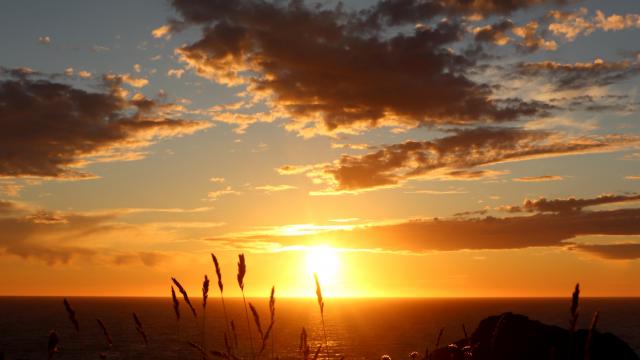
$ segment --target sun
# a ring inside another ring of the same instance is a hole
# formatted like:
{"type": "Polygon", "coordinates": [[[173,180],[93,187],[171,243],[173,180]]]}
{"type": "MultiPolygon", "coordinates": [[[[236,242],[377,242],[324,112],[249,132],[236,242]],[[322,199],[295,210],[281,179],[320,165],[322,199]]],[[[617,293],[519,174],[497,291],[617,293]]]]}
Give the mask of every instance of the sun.
{"type": "Polygon", "coordinates": [[[323,284],[332,284],[336,282],[339,273],[340,265],[339,253],[336,249],[328,246],[314,246],[306,249],[306,259],[307,271],[309,275],[317,273],[320,280],[323,284]]]}

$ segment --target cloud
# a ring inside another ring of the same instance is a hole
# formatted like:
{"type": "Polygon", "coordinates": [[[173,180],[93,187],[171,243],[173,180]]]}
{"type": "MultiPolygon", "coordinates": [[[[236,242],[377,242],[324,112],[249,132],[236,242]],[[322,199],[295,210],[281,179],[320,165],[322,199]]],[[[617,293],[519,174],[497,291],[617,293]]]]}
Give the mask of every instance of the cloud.
{"type": "Polygon", "coordinates": [[[171,242],[198,239],[220,223],[191,222],[127,223],[122,221],[122,217],[142,212],[161,212],[176,215],[180,213],[188,213],[202,210],[198,209],[113,209],[91,212],[74,212],[54,211],[31,207],[21,203],[0,200],[0,256],[16,256],[26,259],[32,259],[52,265],[66,264],[75,261],[122,265],[127,264],[139,264],[147,266],[155,266],[169,259],[166,251],[157,251],[153,247],[164,242],[171,242]]]}
{"type": "Polygon", "coordinates": [[[170,25],[162,25],[152,31],[152,36],[155,38],[169,38],[171,33],[171,29],[170,25]]]}
{"type": "Polygon", "coordinates": [[[640,175],[632,175],[628,176],[625,176],[625,179],[630,180],[640,180],[640,175]]]}
{"type": "Polygon", "coordinates": [[[573,41],[578,36],[583,34],[588,35],[592,33],[595,29],[594,23],[584,18],[588,13],[588,8],[582,7],[573,12],[565,12],[558,10],[553,10],[549,12],[547,16],[554,21],[548,25],[548,29],[556,36],[563,36],[569,41],[573,41]]]}
{"type": "Polygon", "coordinates": [[[127,74],[117,75],[118,76],[111,75],[107,75],[108,80],[109,79],[119,79],[120,81],[129,85],[136,88],[141,88],[147,86],[149,82],[147,79],[143,78],[136,78],[131,76],[130,74],[126,73],[127,74]]]}
{"type": "Polygon", "coordinates": [[[548,25],[548,29],[555,35],[564,37],[567,41],[573,41],[579,36],[588,36],[596,30],[611,31],[619,31],[632,28],[640,28],[640,14],[623,14],[625,15],[613,14],[608,16],[598,9],[593,17],[589,18],[589,9],[582,7],[572,12],[565,12],[557,10],[552,10],[547,16],[553,21],[548,25]]]}
{"type": "Polygon", "coordinates": [[[540,176],[533,176],[514,178],[513,181],[520,182],[540,182],[559,181],[564,180],[564,176],[552,175],[544,175],[540,176]]]}
{"type": "Polygon", "coordinates": [[[48,36],[40,36],[38,39],[38,43],[45,45],[49,45],[51,42],[51,38],[48,36]]]}
{"type": "Polygon", "coordinates": [[[4,214],[6,216],[0,216],[0,226],[3,230],[0,234],[0,253],[15,255],[24,258],[35,258],[50,264],[66,263],[76,256],[90,257],[96,254],[95,250],[65,242],[63,239],[73,238],[100,231],[105,231],[110,227],[104,223],[107,218],[103,216],[90,216],[69,214],[65,215],[40,210],[36,211],[29,211],[25,216],[16,211],[14,205],[13,210],[4,214]]]}
{"type": "Polygon", "coordinates": [[[578,244],[571,247],[571,249],[588,253],[604,259],[615,260],[631,260],[640,259],[640,243],[618,243],[614,244],[578,244]]]}
{"type": "Polygon", "coordinates": [[[253,189],[257,190],[261,190],[267,193],[275,192],[279,192],[288,190],[297,189],[297,187],[295,186],[282,184],[280,185],[267,185],[257,186],[253,189]]]}
{"type": "Polygon", "coordinates": [[[371,148],[371,146],[367,144],[358,144],[338,143],[331,143],[331,148],[334,149],[339,149],[360,150],[366,150],[371,148]]]}
{"type": "MultiPolygon", "coordinates": [[[[83,70],[79,71],[78,70],[77,75],[81,78],[89,78],[92,76],[91,72],[83,70]]],[[[73,77],[76,72],[74,68],[70,67],[66,69],[65,68],[64,75],[65,75],[69,77],[73,77]]]]}
{"type": "Polygon", "coordinates": [[[120,254],[113,256],[113,263],[117,265],[130,265],[138,263],[141,263],[145,266],[154,267],[168,260],[168,255],[158,252],[139,252],[135,253],[130,253],[120,254]]]}
{"type": "Polygon", "coordinates": [[[433,1],[415,0],[406,0],[404,1],[380,1],[373,8],[368,11],[369,16],[366,23],[370,24],[373,22],[385,22],[389,24],[399,25],[416,22],[432,18],[439,15],[447,15],[451,16],[462,15],[482,16],[501,15],[507,15],[517,11],[540,5],[549,4],[563,5],[568,2],[564,0],[494,0],[478,1],[456,0],[433,1]]]}
{"type": "Polygon", "coordinates": [[[512,30],[514,34],[522,39],[518,45],[521,50],[525,52],[532,52],[541,49],[549,51],[553,51],[557,50],[557,43],[552,40],[546,40],[538,34],[539,23],[534,20],[523,26],[513,28],[512,30]]]}
{"type": "Polygon", "coordinates": [[[448,136],[430,141],[408,141],[404,143],[386,146],[374,152],[359,156],[343,155],[333,163],[302,166],[286,165],[279,169],[280,174],[290,174],[305,173],[316,183],[328,186],[327,191],[336,192],[355,191],[396,186],[409,179],[431,178],[458,179],[475,179],[503,174],[494,170],[479,169],[475,167],[500,163],[566,155],[611,151],[638,144],[639,138],[634,136],[617,135],[581,137],[569,137],[556,133],[538,130],[526,130],[518,128],[499,128],[487,127],[481,128],[457,130],[448,136]]]}
{"type": "Polygon", "coordinates": [[[542,104],[527,102],[517,98],[495,99],[490,85],[473,81],[467,74],[476,61],[474,52],[450,50],[463,39],[464,28],[454,19],[416,27],[409,33],[390,33],[389,23],[415,24],[414,17],[430,19],[439,14],[475,11],[502,13],[543,2],[539,1],[504,2],[500,1],[465,2],[449,1],[451,8],[443,7],[440,2],[383,2],[359,12],[348,12],[342,7],[331,8],[306,6],[304,2],[276,3],[247,0],[220,2],[174,0],[173,4],[185,23],[202,27],[202,36],[197,42],[178,48],[177,52],[183,62],[201,76],[228,86],[242,86],[241,92],[254,103],[265,103],[274,112],[289,118],[287,129],[309,136],[321,132],[355,132],[374,126],[414,126],[428,124],[472,124],[510,121],[538,114],[546,109],[542,104]],[[414,7],[434,7],[435,14],[422,11],[406,18],[410,11],[390,9],[398,3],[410,9],[414,7]]]}
{"type": "Polygon", "coordinates": [[[460,189],[442,190],[437,190],[421,189],[423,190],[408,191],[404,193],[411,194],[417,194],[438,195],[444,195],[463,194],[467,194],[468,192],[464,190],[460,189]]]}
{"type": "Polygon", "coordinates": [[[209,179],[210,182],[217,183],[221,183],[225,182],[225,178],[221,177],[213,177],[209,179]]]}
{"type": "Polygon", "coordinates": [[[0,183],[0,195],[4,195],[10,197],[15,197],[19,196],[20,191],[24,188],[24,185],[13,183],[0,183]]]}
{"type": "Polygon", "coordinates": [[[596,86],[605,86],[628,79],[637,75],[640,73],[640,63],[634,61],[624,60],[616,62],[606,62],[601,59],[596,59],[590,63],[581,63],[567,64],[550,61],[545,61],[533,63],[521,63],[517,65],[514,74],[525,78],[543,79],[547,82],[553,84],[556,91],[569,90],[573,90],[596,86]]]}
{"type": "Polygon", "coordinates": [[[476,27],[472,29],[476,41],[483,42],[489,42],[501,46],[507,45],[511,40],[511,39],[507,34],[508,31],[513,29],[514,25],[512,21],[508,19],[504,19],[497,23],[484,26],[480,27],[476,27]]]}
{"type": "Polygon", "coordinates": [[[241,193],[235,190],[230,186],[228,186],[223,189],[209,192],[206,197],[211,201],[213,201],[217,200],[222,197],[228,195],[237,195],[241,194],[241,193]]]}
{"type": "MultiPolygon", "coordinates": [[[[631,113],[636,111],[639,104],[633,97],[625,94],[607,94],[599,96],[593,95],[581,95],[565,97],[558,97],[547,100],[548,102],[559,107],[569,111],[607,112],[614,112],[631,113]]],[[[588,122],[582,122],[582,124],[588,126],[588,122]]]]}
{"type": "Polygon", "coordinates": [[[184,69],[169,69],[167,73],[167,76],[172,77],[174,77],[178,79],[181,78],[185,71],[184,69]]]}
{"type": "MultiPolygon", "coordinates": [[[[512,216],[499,218],[485,215],[485,211],[461,213],[452,218],[418,219],[381,223],[371,223],[358,225],[324,226],[307,226],[303,232],[290,227],[274,228],[267,231],[242,234],[233,234],[209,239],[215,242],[250,247],[252,243],[259,244],[261,249],[274,249],[301,246],[313,246],[320,241],[324,244],[342,248],[373,251],[396,251],[416,253],[436,251],[522,249],[533,247],[560,247],[564,248],[580,246],[570,241],[580,236],[593,235],[640,235],[640,209],[619,209],[617,210],[540,213],[524,216],[512,216]]],[[[605,253],[604,246],[599,252],[605,253]]]]}
{"type": "Polygon", "coordinates": [[[0,133],[0,176],[11,177],[76,178],[91,178],[91,174],[79,171],[78,168],[94,162],[121,160],[137,153],[133,158],[142,157],[138,150],[155,142],[159,139],[186,135],[208,127],[210,123],[166,118],[161,117],[172,105],[145,98],[139,95],[127,99],[127,92],[119,85],[126,79],[115,76],[106,77],[104,84],[105,90],[101,92],[92,92],[43,78],[35,78],[31,75],[15,78],[6,70],[0,72],[0,127],[4,129],[0,133]]]}
{"type": "Polygon", "coordinates": [[[588,207],[611,204],[640,201],[640,195],[610,195],[602,195],[595,198],[583,199],[570,198],[566,199],[557,199],[549,200],[543,197],[535,200],[526,200],[521,207],[511,207],[509,211],[512,212],[524,212],[555,213],[566,213],[579,212],[588,207]]]}

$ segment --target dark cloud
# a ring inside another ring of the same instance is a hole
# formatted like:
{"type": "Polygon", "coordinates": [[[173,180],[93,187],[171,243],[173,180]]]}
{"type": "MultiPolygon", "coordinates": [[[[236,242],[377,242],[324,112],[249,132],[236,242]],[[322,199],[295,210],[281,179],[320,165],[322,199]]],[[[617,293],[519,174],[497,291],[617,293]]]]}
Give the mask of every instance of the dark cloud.
{"type": "Polygon", "coordinates": [[[521,63],[517,65],[514,72],[515,76],[527,78],[541,78],[554,85],[555,90],[574,90],[597,86],[605,86],[629,79],[640,74],[640,63],[634,61],[626,60],[615,62],[606,62],[597,58],[594,62],[586,63],[565,64],[552,61],[546,61],[534,63],[521,63]]]}
{"type": "Polygon", "coordinates": [[[182,60],[203,76],[230,86],[244,85],[254,100],[265,101],[274,113],[292,120],[288,128],[303,133],[312,133],[316,131],[350,130],[382,124],[408,126],[424,124],[470,124],[510,121],[537,114],[547,109],[539,103],[516,99],[494,99],[491,85],[472,81],[468,75],[479,53],[471,51],[456,52],[450,49],[464,36],[464,27],[454,18],[416,27],[407,33],[389,31],[388,24],[414,23],[414,17],[431,18],[435,14],[475,11],[503,13],[542,1],[449,1],[445,7],[442,2],[410,1],[385,1],[359,12],[348,12],[340,6],[335,8],[311,7],[300,1],[292,1],[286,4],[251,0],[226,1],[174,0],[173,5],[186,23],[202,25],[202,38],[177,50],[182,60]]]}
{"type": "MultiPolygon", "coordinates": [[[[386,22],[387,24],[398,25],[423,21],[441,15],[445,15],[449,16],[478,14],[486,16],[497,15],[506,15],[519,10],[526,9],[533,6],[548,4],[563,5],[569,1],[559,0],[449,0],[440,1],[418,0],[387,0],[385,1],[379,1],[371,10],[367,11],[368,17],[376,22],[386,22]]],[[[373,21],[369,19],[369,24],[373,21]]]]}
{"type": "Polygon", "coordinates": [[[601,205],[629,202],[640,201],[640,195],[608,195],[602,195],[595,198],[583,199],[572,198],[564,199],[550,199],[542,198],[534,200],[526,200],[521,207],[513,207],[510,212],[544,212],[561,213],[578,212],[583,210],[584,208],[601,205]]]}
{"type": "Polygon", "coordinates": [[[91,92],[44,78],[35,78],[33,72],[22,70],[4,70],[0,72],[0,157],[0,176],[11,177],[29,176],[63,178],[81,178],[92,176],[76,169],[93,161],[107,161],[140,158],[140,153],[134,150],[150,144],[157,139],[188,134],[207,127],[207,123],[166,118],[162,116],[172,104],[162,104],[139,95],[128,97],[127,91],[120,86],[127,79],[117,76],[104,77],[106,90],[99,92],[91,92]]]}
{"type": "Polygon", "coordinates": [[[629,260],[640,259],[640,243],[621,243],[617,244],[579,244],[572,247],[573,249],[591,254],[601,258],[613,260],[629,260]]]}
{"type": "Polygon", "coordinates": [[[571,240],[579,236],[598,235],[640,235],[640,209],[620,209],[616,210],[590,211],[581,210],[568,212],[538,213],[526,216],[494,217],[490,216],[478,217],[467,217],[471,215],[484,215],[484,211],[461,213],[452,218],[438,219],[420,219],[391,224],[373,224],[357,226],[347,229],[324,229],[318,233],[295,236],[274,235],[274,230],[264,235],[253,235],[245,237],[222,237],[209,240],[249,246],[252,242],[258,247],[303,245],[313,245],[319,237],[336,247],[369,250],[422,252],[431,251],[481,250],[494,249],[520,249],[534,247],[572,247],[599,254],[606,258],[621,257],[624,248],[635,251],[628,254],[628,258],[637,258],[637,245],[627,245],[620,247],[613,245],[596,245],[591,246],[574,244],[571,240]]]}
{"type": "MultiPolygon", "coordinates": [[[[632,144],[637,143],[639,139],[633,136],[613,136],[570,138],[546,131],[525,130],[518,128],[489,128],[458,130],[453,135],[429,141],[408,141],[402,144],[388,145],[377,151],[360,156],[345,155],[331,164],[300,168],[300,172],[305,172],[317,182],[328,184],[333,191],[353,191],[399,184],[407,179],[425,177],[437,178],[442,177],[470,179],[496,175],[495,171],[474,168],[480,166],[509,161],[520,161],[536,158],[604,151],[608,151],[632,144]]],[[[291,166],[286,165],[281,170],[282,174],[290,173],[291,166]]]]}

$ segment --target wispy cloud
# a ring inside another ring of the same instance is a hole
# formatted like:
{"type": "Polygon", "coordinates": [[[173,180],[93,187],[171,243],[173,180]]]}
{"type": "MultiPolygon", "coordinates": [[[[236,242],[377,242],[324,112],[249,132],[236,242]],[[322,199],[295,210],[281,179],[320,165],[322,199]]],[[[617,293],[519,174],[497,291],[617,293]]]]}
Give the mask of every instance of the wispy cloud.
{"type": "Polygon", "coordinates": [[[515,178],[514,177],[513,181],[520,182],[543,182],[556,181],[560,181],[566,179],[562,176],[556,175],[543,175],[539,176],[531,176],[515,178]]]}
{"type": "Polygon", "coordinates": [[[589,211],[584,208],[601,204],[627,202],[627,196],[608,196],[591,199],[551,200],[546,203],[562,204],[561,210],[548,212],[543,207],[535,207],[533,215],[504,217],[486,216],[487,209],[456,214],[453,218],[417,219],[361,224],[351,224],[340,227],[332,226],[278,227],[268,230],[222,236],[210,239],[210,241],[223,243],[228,247],[239,246],[251,248],[251,244],[256,244],[255,251],[270,251],[278,249],[317,245],[318,241],[340,248],[420,253],[432,251],[444,251],[498,249],[519,249],[533,247],[556,247],[580,249],[591,252],[605,258],[622,258],[633,259],[640,258],[636,245],[625,245],[615,244],[594,246],[578,245],[570,240],[586,235],[640,235],[640,208],[589,211]],[[573,207],[571,211],[564,211],[565,205],[573,207]],[[624,249],[631,250],[624,255],[624,249]]]}
{"type": "Polygon", "coordinates": [[[279,192],[289,190],[298,189],[296,188],[298,187],[290,185],[283,184],[279,185],[267,185],[257,186],[253,188],[256,190],[261,190],[267,193],[275,192],[279,192]]]}

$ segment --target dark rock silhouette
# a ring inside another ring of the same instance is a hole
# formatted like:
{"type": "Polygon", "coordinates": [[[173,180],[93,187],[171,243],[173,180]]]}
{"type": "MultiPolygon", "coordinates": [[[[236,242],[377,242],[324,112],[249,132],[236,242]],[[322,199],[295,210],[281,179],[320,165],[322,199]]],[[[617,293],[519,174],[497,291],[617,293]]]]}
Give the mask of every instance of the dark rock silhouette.
{"type": "MultiPolygon", "coordinates": [[[[557,326],[547,325],[538,321],[532,320],[525,316],[511,313],[505,313],[498,316],[491,316],[482,321],[469,339],[473,354],[472,360],[563,360],[567,359],[578,360],[586,359],[585,353],[589,330],[579,330],[572,334],[567,330],[557,326]]],[[[640,359],[630,346],[613,334],[594,331],[590,347],[589,360],[636,360],[640,359]]],[[[466,340],[461,340],[448,347],[436,349],[432,354],[430,360],[443,360],[464,359],[464,355],[461,349],[466,345],[466,340]]]]}

